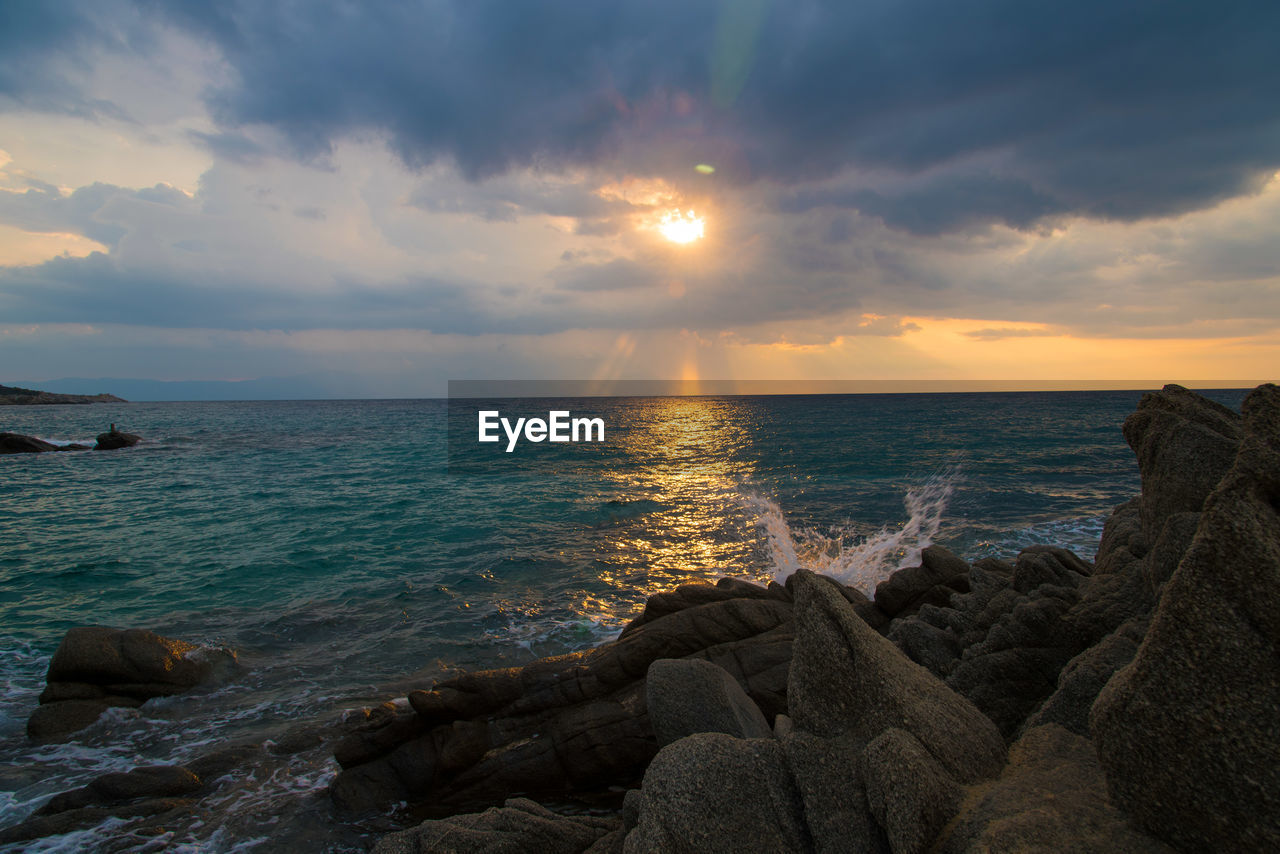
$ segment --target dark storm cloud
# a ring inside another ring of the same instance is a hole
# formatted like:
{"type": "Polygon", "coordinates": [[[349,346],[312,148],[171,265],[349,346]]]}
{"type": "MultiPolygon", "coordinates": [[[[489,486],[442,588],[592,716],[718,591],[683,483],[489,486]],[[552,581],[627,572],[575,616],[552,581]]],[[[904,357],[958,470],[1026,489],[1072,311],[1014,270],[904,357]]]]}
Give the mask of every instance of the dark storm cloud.
{"type": "MultiPolygon", "coordinates": [[[[823,181],[845,171],[876,175],[875,185],[855,186],[825,202],[875,213],[897,228],[931,235],[999,221],[1019,228],[1058,212],[1128,220],[1201,208],[1256,188],[1261,176],[1280,165],[1280,66],[1273,36],[1280,31],[1280,5],[1274,2],[1192,3],[1099,0],[1046,4],[1017,0],[730,3],[689,0],[629,0],[613,4],[548,0],[404,3],[212,4],[146,0],[146,11],[217,46],[234,72],[234,81],[208,92],[208,102],[224,133],[206,140],[216,149],[243,156],[242,128],[263,124],[282,132],[297,156],[322,159],[335,140],[350,134],[378,133],[411,166],[449,159],[473,180],[531,164],[555,168],[604,162],[653,173],[703,159],[724,164],[716,179],[764,178],[788,184],[823,181]]],[[[6,4],[8,43],[34,38],[36,47],[2,63],[0,90],[18,99],[51,98],[48,57],[69,54],[97,31],[73,13],[41,10],[41,4],[6,4]]]]}

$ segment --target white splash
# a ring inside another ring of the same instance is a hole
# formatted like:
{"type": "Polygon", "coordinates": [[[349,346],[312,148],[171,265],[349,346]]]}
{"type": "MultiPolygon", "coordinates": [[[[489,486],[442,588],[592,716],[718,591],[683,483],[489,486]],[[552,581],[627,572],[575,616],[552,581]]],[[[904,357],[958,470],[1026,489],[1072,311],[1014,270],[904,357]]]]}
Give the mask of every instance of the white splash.
{"type": "Polygon", "coordinates": [[[904,499],[908,520],[895,528],[885,527],[867,537],[859,536],[845,526],[825,532],[805,528],[793,529],[787,523],[781,508],[771,499],[750,495],[746,500],[747,507],[759,514],[755,523],[765,531],[770,552],[773,578],[780,583],[798,569],[804,568],[830,576],[872,597],[876,585],[897,569],[918,564],[922,550],[933,543],[959,476],[958,469],[951,468],[934,475],[921,485],[908,490],[904,499]]]}

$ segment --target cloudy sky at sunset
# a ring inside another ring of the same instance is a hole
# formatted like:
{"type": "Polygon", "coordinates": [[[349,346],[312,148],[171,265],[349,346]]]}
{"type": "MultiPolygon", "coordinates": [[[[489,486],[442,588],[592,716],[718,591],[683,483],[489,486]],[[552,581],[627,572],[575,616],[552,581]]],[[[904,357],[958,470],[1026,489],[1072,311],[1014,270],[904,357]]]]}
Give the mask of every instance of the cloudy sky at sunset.
{"type": "Polygon", "coordinates": [[[1273,379],[1280,355],[1280,3],[1132,2],[699,0],[229,3],[12,0],[0,6],[0,383],[86,376],[213,380],[332,375],[333,394],[437,395],[449,378],[1157,379],[1183,382],[1273,379]]]}

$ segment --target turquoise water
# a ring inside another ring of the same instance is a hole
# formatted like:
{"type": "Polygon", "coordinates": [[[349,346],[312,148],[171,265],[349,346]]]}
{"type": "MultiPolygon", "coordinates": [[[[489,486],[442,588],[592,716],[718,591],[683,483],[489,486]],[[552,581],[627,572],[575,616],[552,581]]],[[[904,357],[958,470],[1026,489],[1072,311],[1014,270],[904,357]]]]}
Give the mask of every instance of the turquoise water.
{"type": "MultiPolygon", "coordinates": [[[[1067,545],[1090,559],[1107,513],[1138,490],[1137,470],[1119,427],[1141,396],[1135,392],[729,398],[634,398],[568,402],[605,418],[609,438],[603,445],[546,446],[449,470],[446,403],[434,400],[125,404],[0,409],[0,429],[61,441],[90,440],[111,421],[146,438],[140,446],[122,451],[0,456],[0,767],[0,827],[17,821],[50,794],[106,769],[146,760],[184,758],[226,738],[269,738],[272,728],[381,699],[451,668],[507,665],[596,643],[617,631],[651,593],[694,578],[783,576],[797,564],[816,565],[866,588],[931,538],[972,559],[1040,542],[1067,545]],[[51,653],[66,628],[83,624],[138,626],[186,639],[235,646],[249,670],[234,684],[199,698],[164,701],[105,722],[68,748],[32,748],[22,734],[51,653]]],[[[190,833],[202,849],[249,848],[285,797],[299,816],[323,814],[321,789],[334,768],[327,756],[303,756],[272,769],[276,780],[245,780],[246,796],[190,833]]],[[[1243,392],[1214,392],[1210,396],[1237,408],[1243,392]]],[[[341,849],[342,832],[323,844],[341,849]]]]}

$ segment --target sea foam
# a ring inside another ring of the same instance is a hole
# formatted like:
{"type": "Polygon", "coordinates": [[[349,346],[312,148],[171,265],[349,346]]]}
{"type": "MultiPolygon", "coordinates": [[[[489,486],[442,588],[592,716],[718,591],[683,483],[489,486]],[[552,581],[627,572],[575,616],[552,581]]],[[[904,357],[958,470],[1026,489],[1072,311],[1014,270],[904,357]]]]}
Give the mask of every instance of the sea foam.
{"type": "Polygon", "coordinates": [[[766,535],[773,579],[781,583],[798,569],[805,568],[827,575],[872,597],[877,584],[897,569],[918,564],[921,551],[933,543],[960,476],[958,468],[948,468],[932,476],[918,486],[908,489],[904,498],[907,521],[893,527],[886,526],[869,535],[857,534],[850,525],[833,527],[825,531],[808,528],[792,528],[787,522],[782,508],[770,498],[750,494],[745,500],[748,509],[757,514],[756,524],[766,535]]]}

